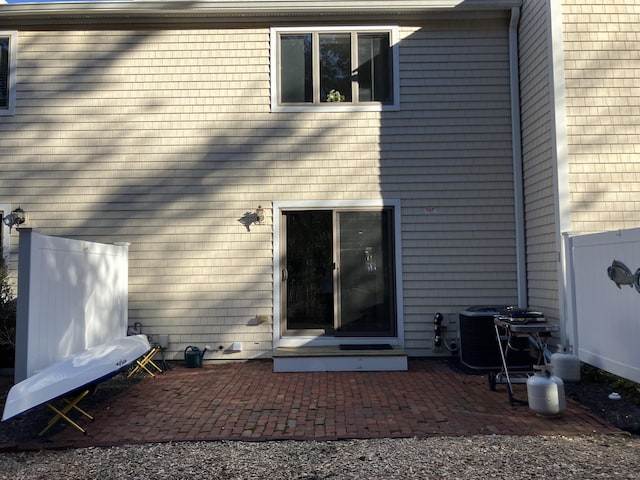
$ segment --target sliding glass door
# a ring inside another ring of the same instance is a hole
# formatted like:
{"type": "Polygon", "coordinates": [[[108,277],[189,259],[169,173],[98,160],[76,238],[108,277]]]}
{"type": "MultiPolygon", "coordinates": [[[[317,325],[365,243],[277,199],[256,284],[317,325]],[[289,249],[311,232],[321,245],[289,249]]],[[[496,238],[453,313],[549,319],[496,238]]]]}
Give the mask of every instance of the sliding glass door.
{"type": "Polygon", "coordinates": [[[284,335],[366,336],[392,336],[396,335],[394,266],[393,261],[393,209],[327,209],[323,210],[288,210],[282,212],[283,237],[282,244],[282,330],[284,335]]]}

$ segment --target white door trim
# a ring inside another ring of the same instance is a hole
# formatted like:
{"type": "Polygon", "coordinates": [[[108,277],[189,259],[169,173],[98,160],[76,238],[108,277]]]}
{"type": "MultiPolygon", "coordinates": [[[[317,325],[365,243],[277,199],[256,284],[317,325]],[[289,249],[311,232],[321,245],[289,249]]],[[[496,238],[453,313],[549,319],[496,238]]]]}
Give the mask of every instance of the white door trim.
{"type": "Polygon", "coordinates": [[[371,200],[320,200],[280,201],[273,202],[273,300],[273,349],[283,346],[326,345],[336,344],[336,338],[307,336],[285,337],[281,336],[281,310],[280,306],[281,284],[281,226],[280,222],[282,210],[291,209],[349,208],[368,207],[391,207],[394,211],[394,241],[397,337],[382,337],[350,338],[348,343],[387,343],[404,347],[404,330],[403,307],[401,231],[401,199],[373,199],[371,200]]]}

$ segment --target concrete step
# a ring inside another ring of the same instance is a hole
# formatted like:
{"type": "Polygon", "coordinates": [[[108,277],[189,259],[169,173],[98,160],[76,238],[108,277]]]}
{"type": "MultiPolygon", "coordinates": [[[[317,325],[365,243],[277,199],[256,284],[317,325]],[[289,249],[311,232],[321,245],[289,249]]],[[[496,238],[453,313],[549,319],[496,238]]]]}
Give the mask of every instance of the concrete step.
{"type": "Polygon", "coordinates": [[[302,372],[325,371],[406,371],[408,367],[406,351],[396,346],[388,346],[383,349],[369,345],[354,345],[348,344],[342,348],[338,345],[332,346],[290,347],[278,347],[273,355],[274,372],[302,372]]]}

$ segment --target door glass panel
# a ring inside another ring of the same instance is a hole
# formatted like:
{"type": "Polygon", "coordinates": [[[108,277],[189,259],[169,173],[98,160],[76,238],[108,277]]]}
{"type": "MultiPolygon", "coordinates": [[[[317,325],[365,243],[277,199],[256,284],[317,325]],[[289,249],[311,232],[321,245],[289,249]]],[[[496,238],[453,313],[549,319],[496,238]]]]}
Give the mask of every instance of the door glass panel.
{"type": "Polygon", "coordinates": [[[286,230],[286,330],[297,330],[322,329],[326,333],[333,333],[334,323],[333,250],[332,211],[305,211],[303,212],[285,212],[286,230]]]}
{"type": "Polygon", "coordinates": [[[284,322],[283,333],[293,335],[366,336],[396,336],[393,228],[393,211],[389,209],[381,211],[283,211],[286,241],[282,282],[284,322]]]}
{"type": "Polygon", "coordinates": [[[339,253],[340,317],[337,333],[344,335],[395,335],[395,308],[393,300],[393,262],[391,234],[391,212],[387,210],[379,211],[339,212],[339,253]]]}

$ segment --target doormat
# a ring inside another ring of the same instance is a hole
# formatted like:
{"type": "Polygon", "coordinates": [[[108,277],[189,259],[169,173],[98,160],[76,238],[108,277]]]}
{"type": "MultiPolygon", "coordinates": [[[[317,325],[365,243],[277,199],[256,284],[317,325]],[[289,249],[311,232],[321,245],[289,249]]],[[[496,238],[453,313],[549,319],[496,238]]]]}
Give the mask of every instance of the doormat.
{"type": "Polygon", "coordinates": [[[340,344],[339,347],[340,350],[392,350],[393,347],[389,344],[340,344]]]}

